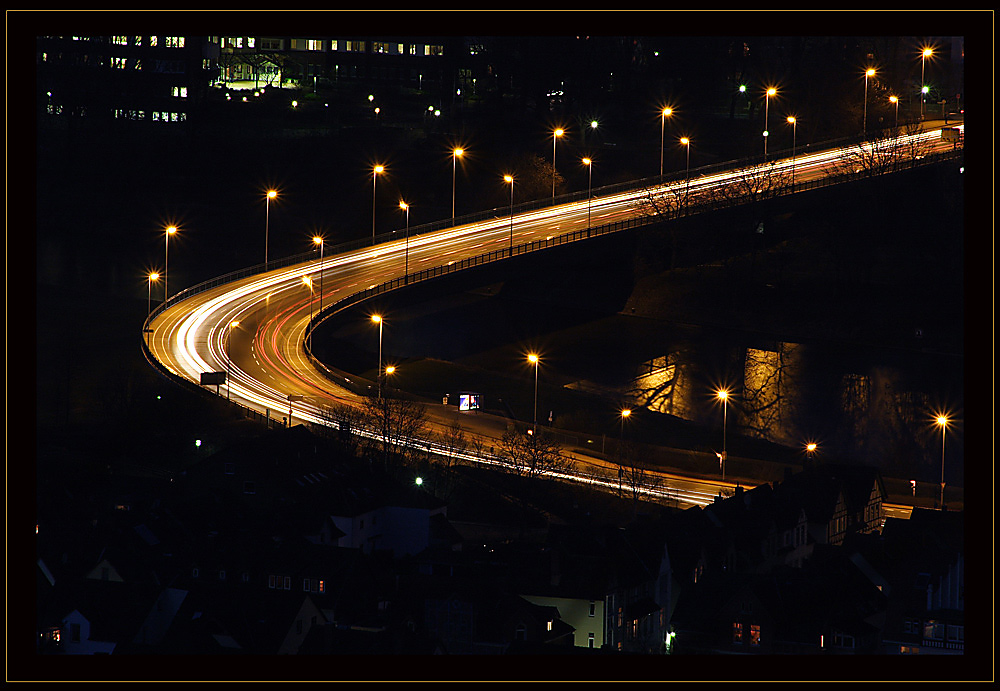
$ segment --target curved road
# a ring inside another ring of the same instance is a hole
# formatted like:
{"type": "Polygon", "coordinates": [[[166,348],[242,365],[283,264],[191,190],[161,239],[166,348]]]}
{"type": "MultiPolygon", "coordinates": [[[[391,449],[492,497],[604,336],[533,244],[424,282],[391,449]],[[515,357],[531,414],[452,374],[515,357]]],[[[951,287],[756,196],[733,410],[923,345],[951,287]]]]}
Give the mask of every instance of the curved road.
{"type": "MultiPolygon", "coordinates": [[[[312,260],[229,282],[177,301],[155,315],[149,325],[149,353],[170,373],[199,385],[201,373],[227,371],[229,384],[221,386],[219,394],[273,417],[286,417],[291,405],[292,421],[324,424],[323,409],[337,403],[356,403],[360,397],[324,374],[305,352],[304,341],[308,324],[321,305],[325,307],[362,290],[430,268],[587,228],[624,220],[637,216],[636,202],[647,193],[641,190],[594,198],[440,230],[312,260]],[[312,288],[303,279],[312,280],[312,288]]],[[[796,183],[831,174],[844,152],[835,149],[797,156],[794,162],[796,183]]],[[[680,478],[671,478],[672,498],[684,504],[710,502],[723,484],[703,481],[682,489],[680,478]]],[[[476,434],[496,439],[502,434],[506,421],[486,415],[462,418],[465,426],[474,418],[476,434]]],[[[692,178],[688,184],[692,193],[728,183],[737,173],[725,172],[692,178]]],[[[447,423],[459,414],[453,406],[430,405],[429,418],[436,423],[447,423]]],[[[940,146],[940,130],[934,129],[917,136],[935,147],[940,146]]],[[[791,168],[791,158],[773,163],[778,168],[791,168]]],[[[671,183],[682,190],[685,181],[671,183]]],[[[577,456],[580,463],[595,461],[577,456]]]]}

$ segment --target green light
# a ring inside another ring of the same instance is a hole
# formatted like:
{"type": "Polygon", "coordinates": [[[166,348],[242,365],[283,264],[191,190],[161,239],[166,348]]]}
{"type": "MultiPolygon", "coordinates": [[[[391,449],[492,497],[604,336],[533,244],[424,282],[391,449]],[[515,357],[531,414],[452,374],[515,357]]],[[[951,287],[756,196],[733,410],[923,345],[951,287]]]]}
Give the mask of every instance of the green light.
{"type": "Polygon", "coordinates": [[[423,482],[422,477],[417,477],[415,480],[415,484],[419,486],[422,485],[423,482]]]}
{"type": "Polygon", "coordinates": [[[741,85],[739,86],[739,90],[741,93],[745,93],[747,88],[745,85],[741,85]]]}

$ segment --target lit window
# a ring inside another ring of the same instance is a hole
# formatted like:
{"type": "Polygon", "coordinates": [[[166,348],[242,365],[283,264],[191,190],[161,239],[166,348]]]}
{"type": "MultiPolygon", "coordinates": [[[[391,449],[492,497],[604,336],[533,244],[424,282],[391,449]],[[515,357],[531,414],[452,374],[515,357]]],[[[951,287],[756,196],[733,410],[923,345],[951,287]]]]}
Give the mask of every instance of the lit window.
{"type": "Polygon", "coordinates": [[[319,580],[318,585],[318,592],[321,593],[325,592],[325,584],[324,580],[319,580]]]}
{"type": "Polygon", "coordinates": [[[554,621],[550,620],[548,621],[547,622],[547,631],[551,632],[553,628],[553,622],[554,621]]]}
{"type": "Polygon", "coordinates": [[[149,39],[149,44],[152,48],[157,46],[157,36],[150,36],[149,39]]]}
{"type": "MultiPolygon", "coordinates": [[[[187,86],[173,86],[171,92],[173,97],[183,98],[187,98],[187,86]]],[[[226,465],[232,465],[231,463],[226,465]]]]}
{"type": "Polygon", "coordinates": [[[760,646],[760,626],[755,624],[751,624],[750,629],[750,639],[749,641],[751,646],[760,646]]]}
{"type": "Polygon", "coordinates": [[[323,40],[311,40],[307,40],[307,50],[314,51],[323,51],[323,40]]]}
{"type": "Polygon", "coordinates": [[[732,629],[732,643],[742,643],[742,624],[739,622],[733,622],[732,629]]]}
{"type": "Polygon", "coordinates": [[[595,635],[593,632],[589,632],[588,635],[588,647],[590,648],[594,648],[595,640],[595,635]]]}
{"type": "Polygon", "coordinates": [[[127,45],[127,36],[113,36],[112,39],[112,43],[118,45],[127,45]]]}

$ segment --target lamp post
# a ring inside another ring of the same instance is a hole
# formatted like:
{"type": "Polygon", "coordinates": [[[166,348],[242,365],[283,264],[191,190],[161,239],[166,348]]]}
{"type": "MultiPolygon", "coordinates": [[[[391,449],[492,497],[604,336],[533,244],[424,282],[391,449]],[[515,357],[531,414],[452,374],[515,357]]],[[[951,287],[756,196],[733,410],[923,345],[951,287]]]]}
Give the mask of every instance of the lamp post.
{"type": "Polygon", "coordinates": [[[933,52],[933,49],[929,47],[925,47],[921,52],[921,91],[920,114],[921,123],[924,119],[924,105],[925,95],[929,90],[924,82],[925,68],[926,59],[932,56],[933,52]]]}
{"type": "Polygon", "coordinates": [[[321,236],[314,236],[313,239],[314,244],[318,244],[320,247],[321,255],[321,259],[319,273],[320,278],[319,301],[319,311],[321,314],[323,307],[323,292],[324,248],[324,238],[321,236]]]}
{"type": "Polygon", "coordinates": [[[169,237],[177,232],[176,226],[170,225],[165,230],[165,259],[164,282],[164,304],[166,304],[168,297],[168,263],[169,237]]]}
{"type": "Polygon", "coordinates": [[[867,118],[867,94],[869,78],[875,75],[875,68],[868,68],[865,73],[865,92],[863,114],[863,133],[866,134],[867,130],[866,124],[867,118]]]}
{"type": "Polygon", "coordinates": [[[765,127],[763,132],[764,144],[764,156],[766,161],[767,153],[768,122],[768,117],[769,101],[770,97],[776,95],[776,90],[773,86],[766,90],[765,99],[765,127]]]}
{"type": "Polygon", "coordinates": [[[813,460],[818,447],[818,445],[814,442],[809,442],[805,446],[805,450],[808,458],[811,462],[813,460]]]}
{"type": "Polygon", "coordinates": [[[510,184],[510,253],[512,257],[513,245],[513,203],[514,177],[510,175],[504,175],[504,181],[510,184]]]}
{"type": "Polygon", "coordinates": [[[898,129],[898,112],[899,98],[894,95],[889,97],[890,103],[894,104],[895,108],[895,118],[894,127],[898,129]]]}
{"type": "Polygon", "coordinates": [[[687,137],[680,137],[680,143],[686,147],[686,174],[685,191],[685,195],[687,195],[689,186],[689,172],[690,150],[690,139],[687,137]]]}
{"type": "Polygon", "coordinates": [[[947,416],[943,415],[939,415],[936,419],[936,423],[941,427],[942,433],[941,473],[940,488],[940,507],[943,512],[945,509],[945,486],[946,486],[944,474],[945,460],[945,436],[949,420],[947,416]]]}
{"type": "Polygon", "coordinates": [[[452,219],[454,225],[455,217],[455,201],[456,179],[456,168],[457,158],[462,156],[465,151],[461,148],[455,148],[452,153],[453,153],[453,188],[452,219]]]}
{"type": "MultiPolygon", "coordinates": [[[[314,294],[313,287],[313,281],[311,277],[307,276],[303,276],[302,279],[303,284],[307,286],[310,290],[310,297],[309,301],[310,311],[310,322],[311,324],[313,313],[313,298],[314,294]]],[[[311,351],[311,339],[312,335],[310,330],[308,341],[308,345],[311,351]]]]}
{"type": "Polygon", "coordinates": [[[535,375],[534,398],[534,411],[533,434],[537,434],[537,398],[538,376],[538,366],[539,358],[537,354],[532,353],[528,355],[528,361],[534,365],[535,375]]]}
{"type": "Polygon", "coordinates": [[[660,159],[660,177],[663,178],[664,158],[664,142],[665,120],[668,116],[672,115],[672,108],[668,107],[664,107],[661,111],[661,136],[660,159]]]}
{"type": "Polygon", "coordinates": [[[377,314],[371,316],[371,320],[379,325],[379,357],[377,373],[378,371],[378,395],[380,399],[382,395],[382,328],[383,320],[381,316],[377,314]]]}
{"type": "Polygon", "coordinates": [[[268,261],[269,228],[269,205],[271,200],[276,198],[277,194],[276,190],[271,189],[267,191],[265,196],[266,204],[265,240],[265,266],[268,261]]]}
{"type": "Polygon", "coordinates": [[[238,327],[240,323],[237,319],[230,322],[226,337],[226,369],[227,375],[226,379],[227,389],[227,401],[230,400],[230,391],[231,387],[230,376],[230,364],[231,360],[230,353],[231,332],[238,327]]]}
{"type": "Polygon", "coordinates": [[[555,189],[556,167],[556,143],[559,137],[560,137],[564,134],[564,130],[561,128],[556,128],[553,133],[553,157],[552,188],[552,198],[554,202],[555,189]]]}
{"type": "Polygon", "coordinates": [[[787,116],[787,122],[793,126],[793,138],[792,161],[792,167],[791,186],[794,191],[795,175],[795,163],[796,141],[796,136],[797,120],[795,116],[787,116]]]}
{"type": "Polygon", "coordinates": [[[587,228],[589,237],[591,226],[591,201],[592,179],[592,166],[593,162],[591,158],[587,157],[584,157],[581,162],[588,167],[588,224],[587,228]]]}
{"type": "Polygon", "coordinates": [[[404,284],[408,284],[408,245],[409,205],[404,201],[400,199],[399,206],[405,213],[405,242],[404,265],[404,284]]]}
{"type": "Polygon", "coordinates": [[[620,431],[618,472],[619,478],[619,495],[621,495],[623,474],[623,462],[624,458],[623,449],[623,443],[624,425],[625,419],[629,417],[631,413],[631,409],[625,408],[621,410],[621,421],[620,431]]]}
{"type": "Polygon", "coordinates": [[[148,321],[151,314],[151,283],[159,279],[159,274],[156,272],[151,272],[148,276],[148,294],[147,327],[146,338],[147,350],[149,346],[149,326],[148,321]]]}
{"type": "Polygon", "coordinates": [[[727,412],[729,392],[724,389],[717,391],[718,399],[722,400],[724,407],[724,421],[723,444],[723,449],[720,458],[720,466],[723,482],[725,478],[725,463],[727,455],[726,446],[726,430],[727,412]]]}
{"type": "Polygon", "coordinates": [[[380,165],[375,165],[373,169],[373,194],[372,217],[372,244],[375,245],[375,211],[376,189],[376,183],[378,175],[384,171],[384,166],[380,165]]]}

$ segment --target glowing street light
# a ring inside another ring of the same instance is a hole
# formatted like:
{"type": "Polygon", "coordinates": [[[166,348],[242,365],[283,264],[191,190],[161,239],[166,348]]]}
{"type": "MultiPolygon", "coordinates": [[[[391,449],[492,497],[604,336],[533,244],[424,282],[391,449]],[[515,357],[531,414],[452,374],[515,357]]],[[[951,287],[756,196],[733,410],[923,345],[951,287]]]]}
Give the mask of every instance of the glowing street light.
{"type": "Polygon", "coordinates": [[[776,88],[771,87],[766,90],[765,97],[765,125],[763,133],[764,143],[764,156],[766,161],[767,151],[768,123],[768,115],[769,99],[776,94],[776,88]]]}
{"type": "Polygon", "coordinates": [[[453,224],[455,219],[455,192],[456,170],[456,166],[457,158],[462,156],[465,151],[461,148],[455,148],[452,153],[453,155],[453,192],[452,215],[453,224]]]}
{"type": "Polygon", "coordinates": [[[924,106],[925,96],[929,90],[924,81],[926,59],[933,55],[933,49],[929,47],[924,47],[921,52],[921,92],[920,115],[920,120],[924,121],[924,106]]]}
{"type": "Polygon", "coordinates": [[[535,373],[534,402],[534,412],[533,433],[537,433],[537,404],[538,370],[538,366],[539,358],[537,354],[532,353],[527,356],[528,362],[534,365],[535,373]]]}
{"type": "Polygon", "coordinates": [[[795,116],[787,116],[787,122],[792,125],[793,129],[792,167],[791,182],[792,187],[794,190],[795,176],[795,161],[796,139],[796,134],[797,120],[795,116]]]}
{"type": "Polygon", "coordinates": [[[556,167],[556,143],[559,137],[563,136],[564,132],[563,128],[556,128],[553,133],[553,157],[552,190],[552,198],[554,202],[555,189],[556,167]]]}
{"type": "Polygon", "coordinates": [[[240,322],[238,320],[234,320],[229,323],[229,327],[226,334],[226,369],[227,375],[226,379],[227,389],[227,402],[230,398],[230,391],[231,387],[230,374],[230,362],[231,364],[230,349],[231,335],[233,330],[239,327],[240,322]]]}
{"type": "Polygon", "coordinates": [[[504,176],[504,181],[510,184],[510,252],[512,257],[513,241],[513,205],[514,183],[514,177],[508,174],[504,176]]]}
{"type": "Polygon", "coordinates": [[[681,137],[679,142],[686,147],[686,173],[685,194],[687,194],[689,185],[689,173],[690,151],[690,139],[687,137],[681,137]]]}
{"type": "Polygon", "coordinates": [[[169,240],[170,236],[176,233],[178,229],[173,224],[165,229],[165,259],[164,282],[164,303],[166,303],[168,299],[168,262],[169,240]]]}
{"type": "Polygon", "coordinates": [[[269,205],[271,200],[276,198],[277,194],[277,190],[271,189],[266,192],[265,198],[266,202],[266,212],[265,235],[265,265],[267,264],[268,258],[269,230],[269,205]]]}
{"type": "MultiPolygon", "coordinates": [[[[313,287],[313,279],[309,276],[303,276],[302,279],[303,284],[307,286],[310,290],[310,297],[309,301],[310,311],[310,323],[312,322],[313,310],[313,298],[314,294],[313,287]]],[[[312,334],[310,330],[308,341],[309,341],[308,345],[311,350],[311,340],[312,334]]]]}
{"type": "Polygon", "coordinates": [[[592,171],[593,163],[592,159],[588,157],[584,157],[581,162],[588,167],[588,238],[591,225],[591,200],[592,178],[592,171]]]}
{"type": "Polygon", "coordinates": [[[620,411],[620,437],[618,451],[618,457],[619,495],[621,494],[622,488],[622,481],[624,472],[623,463],[624,456],[623,453],[623,446],[624,426],[625,420],[631,415],[631,409],[625,408],[620,411]]]}
{"type": "Polygon", "coordinates": [[[660,162],[660,176],[662,179],[664,164],[664,139],[665,119],[673,114],[672,107],[664,107],[661,111],[661,139],[660,162]]]}
{"type": "Polygon", "coordinates": [[[408,285],[408,237],[409,215],[409,204],[400,199],[399,206],[405,213],[405,243],[404,266],[404,283],[408,285]]]}
{"type": "Polygon", "coordinates": [[[866,133],[867,129],[866,127],[867,113],[867,96],[868,84],[869,78],[875,75],[875,68],[868,68],[865,73],[865,94],[863,114],[863,133],[866,133]]]}
{"type": "Polygon", "coordinates": [[[378,395],[380,399],[382,395],[381,375],[382,371],[382,328],[383,320],[381,316],[377,314],[373,314],[371,317],[372,322],[379,324],[379,355],[378,368],[377,370],[379,374],[378,379],[378,395]]]}
{"type": "Polygon", "coordinates": [[[811,460],[813,459],[818,447],[817,443],[813,442],[809,442],[805,444],[805,450],[808,458],[811,460]]]}
{"type": "Polygon", "coordinates": [[[319,311],[321,314],[323,307],[323,292],[324,248],[324,238],[318,235],[313,237],[313,243],[319,245],[321,254],[321,259],[319,273],[320,278],[319,301],[319,311]]]}
{"type": "Polygon", "coordinates": [[[151,283],[158,280],[159,276],[158,272],[151,272],[148,276],[148,296],[147,327],[147,334],[146,341],[148,350],[149,344],[149,336],[148,321],[151,314],[151,283]]]}
{"type": "Polygon", "coordinates": [[[945,510],[945,486],[946,486],[944,474],[945,460],[945,437],[949,419],[946,415],[939,415],[936,419],[936,424],[940,426],[942,431],[942,444],[941,467],[940,494],[940,507],[942,511],[945,510]]]}
{"type": "Polygon", "coordinates": [[[384,172],[384,165],[375,165],[373,169],[373,195],[372,218],[372,244],[375,245],[375,211],[376,189],[376,183],[378,175],[384,172]]]}
{"type": "Polygon", "coordinates": [[[894,95],[889,96],[889,100],[895,107],[895,120],[894,127],[898,128],[898,112],[899,98],[894,95]]]}
{"type": "Polygon", "coordinates": [[[727,412],[729,392],[724,389],[722,389],[717,392],[717,398],[723,402],[724,408],[724,420],[723,449],[720,455],[718,453],[720,460],[720,467],[723,481],[725,478],[725,463],[727,455],[726,448],[726,430],[727,412]]]}

